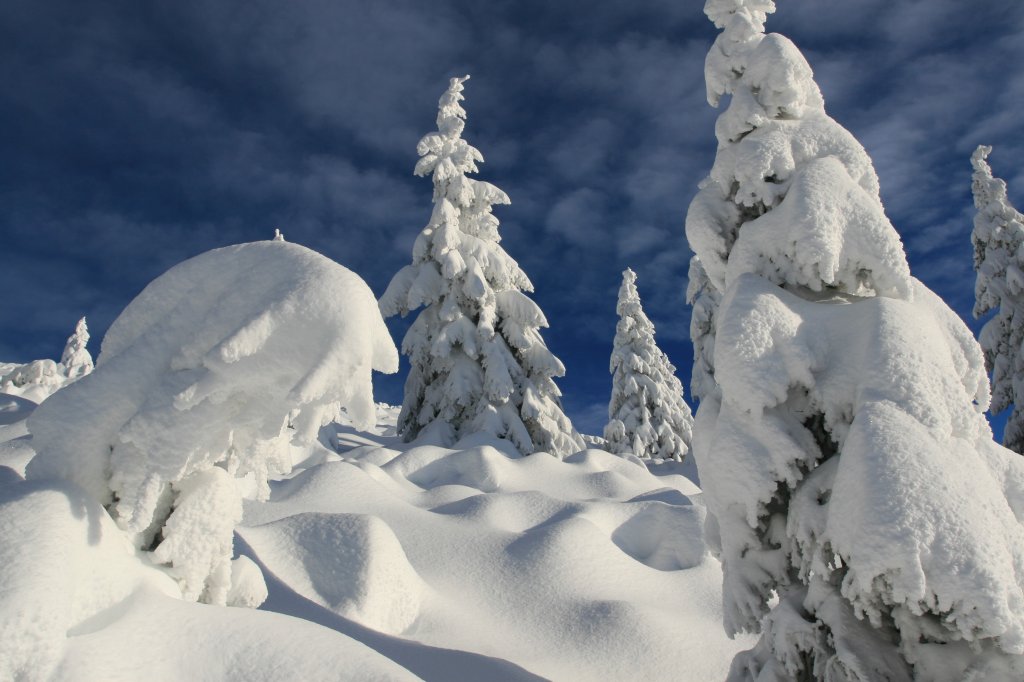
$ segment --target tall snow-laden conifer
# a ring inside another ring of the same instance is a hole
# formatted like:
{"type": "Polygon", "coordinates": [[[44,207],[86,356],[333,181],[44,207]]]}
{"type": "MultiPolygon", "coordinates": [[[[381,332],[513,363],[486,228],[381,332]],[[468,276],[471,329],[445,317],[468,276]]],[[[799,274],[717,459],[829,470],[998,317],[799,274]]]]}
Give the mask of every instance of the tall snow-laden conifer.
{"type": "Polygon", "coordinates": [[[93,360],[87,349],[87,345],[90,338],[85,317],[79,320],[73,333],[67,340],[61,359],[61,364],[64,374],[70,379],[77,379],[90,373],[94,368],[93,360]]]}
{"type": "Polygon", "coordinates": [[[603,433],[609,450],[617,454],[630,453],[642,458],[656,457],[681,461],[689,450],[693,421],[691,411],[684,401],[682,384],[675,374],[675,368],[656,344],[654,325],[644,313],[636,286],[636,274],[628,268],[624,271],[616,309],[619,316],[610,362],[613,384],[609,408],[609,421],[603,433]]]}
{"type": "Polygon", "coordinates": [[[498,220],[492,213],[492,205],[510,203],[506,194],[492,184],[466,177],[484,160],[480,152],[461,138],[467,116],[460,103],[465,78],[453,78],[439,102],[438,132],[425,135],[416,147],[420,157],[414,173],[432,176],[434,208],[429,222],[414,243],[412,262],[395,275],[381,299],[380,308],[385,318],[423,308],[403,340],[402,352],[409,357],[411,366],[397,429],[409,441],[426,429],[438,430],[447,441],[479,430],[508,439],[524,454],[543,450],[560,457],[585,447],[562,408],[555,378],[565,375],[562,363],[548,350],[538,330],[548,324],[540,308],[522,292],[532,292],[532,282],[499,244],[498,220]]]}
{"type": "Polygon", "coordinates": [[[972,156],[974,170],[972,186],[976,212],[972,237],[975,252],[974,267],[977,272],[974,313],[976,319],[994,310],[998,313],[984,325],[979,339],[985,354],[986,366],[992,374],[992,414],[1000,414],[1012,405],[1012,410],[1005,427],[1003,445],[1019,453],[1024,453],[1024,251],[1024,217],[1009,203],[1005,181],[994,177],[987,160],[992,147],[979,146],[972,156]]]}
{"type": "Polygon", "coordinates": [[[989,400],[982,351],[956,313],[910,274],[902,245],[880,202],[876,174],[862,146],[827,114],[808,63],[788,38],[764,32],[764,21],[775,8],[771,0],[707,0],[705,12],[721,31],[706,59],[708,101],[715,106],[728,94],[728,106],[716,123],[718,150],[714,166],[689,208],[685,230],[696,257],[690,270],[695,349],[694,390],[700,399],[692,443],[713,524],[709,539],[723,562],[724,623],[728,632],[762,632],[758,646],[733,660],[731,680],[901,680],[1024,679],[1024,461],[996,444],[982,414],[989,400]]]}

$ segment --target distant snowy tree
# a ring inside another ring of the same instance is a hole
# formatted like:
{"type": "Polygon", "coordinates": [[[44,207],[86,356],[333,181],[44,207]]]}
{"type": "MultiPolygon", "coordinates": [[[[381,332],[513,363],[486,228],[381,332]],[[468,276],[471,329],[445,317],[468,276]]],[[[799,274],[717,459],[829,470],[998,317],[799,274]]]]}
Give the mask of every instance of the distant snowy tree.
{"type": "Polygon", "coordinates": [[[498,220],[492,213],[492,205],[510,203],[506,194],[492,184],[467,178],[483,160],[481,153],[461,138],[466,115],[460,103],[465,78],[453,78],[439,102],[438,132],[427,134],[418,144],[419,161],[414,173],[432,176],[434,209],[429,222],[414,242],[412,262],[396,274],[379,302],[385,318],[423,308],[403,340],[402,349],[411,363],[398,430],[406,440],[412,440],[425,429],[441,431],[447,440],[479,430],[508,439],[524,454],[542,450],[561,457],[583,448],[582,440],[563,411],[554,378],[564,376],[564,366],[547,348],[538,330],[548,324],[539,307],[523,293],[533,291],[531,281],[499,244],[498,220]]]}
{"type": "Polygon", "coordinates": [[[628,268],[624,271],[616,309],[619,316],[610,364],[613,381],[612,393],[609,405],[609,422],[603,431],[608,450],[616,454],[631,453],[639,457],[682,460],[689,450],[693,421],[691,411],[684,401],[682,384],[675,374],[675,368],[656,344],[654,338],[654,325],[644,313],[636,286],[636,274],[628,268]]]}
{"type": "Polygon", "coordinates": [[[74,332],[68,339],[61,358],[61,364],[65,375],[70,379],[77,379],[93,371],[94,367],[93,359],[87,349],[87,345],[90,338],[85,316],[78,321],[74,332]]]}
{"type": "Polygon", "coordinates": [[[14,394],[39,403],[47,399],[56,391],[90,373],[94,366],[92,358],[86,347],[89,340],[89,335],[84,316],[78,321],[74,333],[68,338],[59,364],[50,359],[40,359],[21,365],[8,365],[5,372],[0,375],[0,393],[14,394]]]}
{"type": "Polygon", "coordinates": [[[764,22],[775,6],[770,0],[706,0],[705,13],[722,31],[708,54],[705,70],[710,104],[728,95],[729,106],[717,121],[718,157],[687,214],[686,233],[697,258],[691,268],[695,362],[694,392],[701,398],[692,441],[711,518],[708,537],[723,562],[726,631],[762,632],[756,647],[733,660],[731,680],[1024,680],[1024,460],[994,443],[983,413],[989,396],[982,352],[964,324],[941,300],[911,276],[899,237],[884,213],[872,164],[859,142],[827,115],[808,63],[788,38],[764,32],[764,22]]]}
{"type": "Polygon", "coordinates": [[[974,316],[978,318],[994,310],[999,312],[983,326],[979,339],[985,354],[986,366],[992,373],[992,414],[998,414],[1013,406],[1004,431],[1003,445],[1019,453],[1024,453],[1024,250],[1024,217],[1009,203],[1005,181],[994,177],[986,160],[992,147],[979,146],[972,156],[974,171],[972,187],[976,209],[972,239],[975,251],[974,266],[977,273],[975,292],[974,316]]]}

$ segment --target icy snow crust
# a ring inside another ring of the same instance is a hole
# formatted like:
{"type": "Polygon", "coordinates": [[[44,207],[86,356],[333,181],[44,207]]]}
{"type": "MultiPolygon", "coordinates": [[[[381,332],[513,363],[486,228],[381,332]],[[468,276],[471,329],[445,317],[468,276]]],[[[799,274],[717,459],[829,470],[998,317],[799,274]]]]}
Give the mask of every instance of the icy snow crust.
{"type": "Polygon", "coordinates": [[[292,445],[312,442],[323,422],[334,418],[340,404],[362,425],[374,421],[371,370],[397,371],[397,352],[379,314],[373,294],[360,278],[332,261],[301,246],[280,241],[266,241],[218,249],[179,264],[154,281],[124,310],[106,334],[96,371],[55,394],[35,411],[28,422],[37,456],[27,470],[32,479],[59,478],[76,483],[109,508],[120,526],[133,536],[136,546],[154,549],[153,559],[174,566],[186,597],[224,604],[230,579],[231,530],[242,514],[240,489],[234,478],[248,476],[258,496],[267,494],[267,478],[291,471],[292,445]]]}
{"type": "Polygon", "coordinates": [[[705,548],[699,489],[670,462],[649,470],[638,460],[591,449],[561,460],[542,452],[521,458],[507,442],[476,436],[451,449],[421,442],[406,444],[394,436],[397,408],[380,409],[381,423],[370,432],[325,426],[323,440],[337,444],[340,456],[317,442],[303,448],[304,461],[288,479],[272,482],[269,501],[247,500],[234,547],[262,568],[270,593],[261,610],[212,607],[179,601],[177,582],[136,552],[104,510],[76,486],[10,479],[0,492],[0,679],[136,680],[141,670],[153,679],[298,680],[683,680],[722,680],[736,651],[753,643],[749,636],[731,642],[721,631],[721,568],[705,548]]]}

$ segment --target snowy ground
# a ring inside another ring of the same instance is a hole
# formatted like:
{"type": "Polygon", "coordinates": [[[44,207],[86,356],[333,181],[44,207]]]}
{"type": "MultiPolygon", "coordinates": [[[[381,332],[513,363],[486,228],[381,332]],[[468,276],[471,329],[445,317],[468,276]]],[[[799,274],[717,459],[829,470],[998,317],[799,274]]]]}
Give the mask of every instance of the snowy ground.
{"type": "Polygon", "coordinates": [[[27,401],[0,398],[0,483],[0,678],[90,680],[152,679],[317,680],[355,679],[502,680],[711,680],[724,678],[733,654],[754,640],[728,641],[721,626],[721,566],[706,553],[702,533],[704,512],[690,463],[653,467],[591,449],[560,461],[543,453],[523,458],[503,452],[499,443],[461,442],[456,449],[401,443],[393,436],[394,408],[378,409],[378,425],[371,433],[331,425],[312,449],[296,453],[297,466],[291,478],[275,483],[268,503],[247,502],[235,549],[262,567],[271,594],[260,610],[191,604],[173,597],[175,586],[162,571],[139,559],[104,510],[71,485],[22,481],[19,474],[32,452],[20,418],[32,410],[27,401]]]}

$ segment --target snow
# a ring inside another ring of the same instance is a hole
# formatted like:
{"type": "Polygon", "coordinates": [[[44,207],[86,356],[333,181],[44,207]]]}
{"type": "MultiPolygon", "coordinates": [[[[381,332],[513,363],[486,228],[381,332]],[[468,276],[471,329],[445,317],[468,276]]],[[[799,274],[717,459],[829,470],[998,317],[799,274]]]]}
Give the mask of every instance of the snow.
{"type": "MultiPolygon", "coordinates": [[[[964,324],[938,315],[944,306],[918,282],[913,303],[880,297],[827,304],[805,301],[748,274],[729,293],[720,312],[729,323],[719,327],[716,343],[717,375],[725,396],[713,433],[715,451],[700,462],[707,499],[722,524],[739,511],[747,524],[756,526],[772,499],[775,477],[798,481],[811,453],[780,407],[799,392],[821,414],[842,455],[811,471],[792,505],[787,532],[801,548],[801,573],[831,574],[833,553],[842,557],[846,570],[841,593],[874,623],[895,605],[916,613],[934,608],[958,639],[998,638],[1006,650],[1024,653],[1024,531],[1020,501],[1024,462],[991,443],[991,433],[980,411],[987,397],[987,384],[978,352],[964,324]],[[820,489],[831,491],[827,514],[814,497],[818,478],[830,481],[820,489]],[[719,500],[743,507],[724,509],[719,500]],[[864,357],[891,361],[865,363],[864,357]],[[955,337],[944,325],[953,324],[955,337]]],[[[746,577],[727,575],[726,600],[742,611],[731,616],[732,627],[760,616],[760,602],[747,593],[746,577]]],[[[750,550],[745,542],[729,547],[729,536],[723,533],[723,552],[734,557],[750,550]]]]}
{"type": "Polygon", "coordinates": [[[14,363],[0,363],[0,395],[12,395],[21,397],[36,403],[40,403],[61,388],[79,379],[93,370],[93,360],[86,347],[90,337],[84,317],[79,320],[73,333],[67,340],[66,345],[59,363],[49,359],[40,359],[21,365],[14,363]]]}
{"type": "Polygon", "coordinates": [[[689,450],[693,421],[691,411],[684,401],[682,384],[675,375],[675,368],[654,340],[654,326],[644,312],[636,287],[636,274],[628,268],[624,272],[616,309],[619,315],[610,363],[613,385],[608,411],[609,421],[604,430],[605,449],[618,454],[630,453],[642,458],[674,459],[681,462],[689,450]]]}
{"type": "Polygon", "coordinates": [[[1024,412],[1018,404],[1024,392],[1020,350],[1024,339],[1024,273],[1020,250],[1024,240],[1024,218],[1008,201],[1006,182],[994,177],[987,161],[992,147],[978,146],[971,158],[974,169],[972,186],[976,211],[972,236],[975,251],[974,264],[976,272],[974,317],[978,318],[997,311],[986,323],[978,336],[985,353],[987,367],[992,373],[992,414],[1001,414],[1013,405],[1005,427],[1003,445],[1019,453],[1024,451],[1024,412]]]}
{"type": "MultiPolygon", "coordinates": [[[[736,657],[729,680],[821,679],[900,680],[1021,679],[1024,675],[1024,527],[1020,510],[1024,460],[994,443],[984,415],[990,394],[982,350],[964,324],[939,298],[911,276],[899,236],[885,214],[871,162],[861,145],[827,114],[808,62],[786,37],[764,33],[765,17],[775,9],[770,0],[707,0],[705,13],[722,31],[708,55],[705,75],[711,104],[731,95],[715,126],[719,145],[715,164],[690,207],[685,228],[694,252],[688,298],[694,307],[691,329],[695,348],[694,391],[701,401],[692,442],[709,511],[708,540],[723,561],[725,630],[762,633],[756,647],[736,657]]],[[[990,254],[984,240],[998,241],[1010,212],[999,201],[978,201],[984,215],[975,234],[977,262],[990,254]]],[[[976,154],[975,188],[997,198],[1000,188],[976,154]]],[[[979,270],[979,292],[985,277],[998,276],[1001,263],[995,258],[979,270]]]]}
{"type": "Polygon", "coordinates": [[[180,601],[177,575],[136,549],[105,510],[74,484],[14,479],[0,489],[0,586],[0,644],[1,678],[23,669],[27,679],[131,679],[144,670],[154,679],[308,680],[312,679],[699,680],[722,679],[735,652],[754,643],[749,636],[730,641],[721,630],[721,569],[703,543],[705,514],[697,485],[678,473],[687,467],[671,462],[651,466],[599,450],[585,450],[562,460],[542,452],[523,458],[506,442],[479,435],[454,448],[403,442],[394,435],[398,409],[376,405],[377,424],[361,431],[346,418],[322,431],[324,442],[338,443],[341,452],[326,451],[320,442],[303,445],[306,463],[272,484],[269,500],[246,499],[236,538],[229,603],[259,603],[264,582],[269,594],[260,610],[215,607],[180,601]]]}
{"type": "Polygon", "coordinates": [[[584,443],[561,408],[560,392],[553,379],[564,376],[565,366],[547,349],[539,330],[549,324],[539,307],[522,292],[533,290],[530,280],[501,245],[497,217],[492,214],[492,206],[511,203],[507,195],[495,186],[466,176],[477,171],[483,155],[461,137],[467,116],[462,106],[465,77],[452,79],[439,101],[436,131],[423,136],[416,149],[421,157],[413,172],[432,177],[434,206],[428,223],[414,241],[412,261],[395,274],[380,300],[380,311],[388,317],[422,308],[402,341],[402,351],[410,360],[398,430],[409,441],[426,431],[448,446],[462,436],[482,432],[511,441],[524,454],[543,451],[563,456],[584,448],[584,443]]]}
{"type": "Polygon", "coordinates": [[[74,681],[157,679],[164,680],[205,679],[253,681],[336,679],[343,680],[412,680],[416,676],[352,639],[303,620],[247,609],[218,608],[181,601],[175,580],[139,556],[106,511],[80,488],[68,483],[18,481],[0,485],[0,631],[0,679],[33,681],[54,679],[74,681]]]}
{"type": "Polygon", "coordinates": [[[33,479],[59,478],[77,483],[110,511],[138,547],[152,548],[154,560],[174,566],[186,598],[224,604],[230,585],[231,530],[241,515],[242,488],[233,479],[247,477],[256,496],[268,494],[267,479],[290,472],[294,447],[314,442],[319,428],[344,406],[355,423],[371,424],[375,415],[370,370],[395,372],[398,354],[379,314],[373,294],[361,279],[340,265],[301,246],[282,241],[265,241],[217,249],[179,264],[151,283],[117,318],[106,335],[95,371],[51,396],[27,421],[37,455],[26,472],[33,479]]]}

